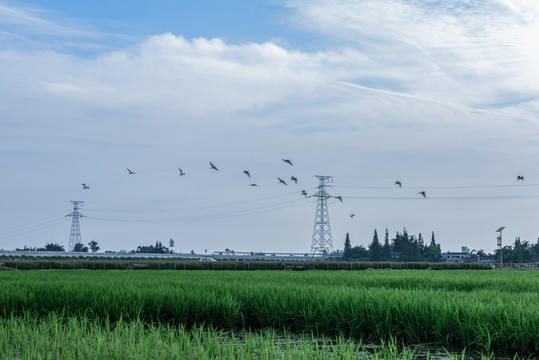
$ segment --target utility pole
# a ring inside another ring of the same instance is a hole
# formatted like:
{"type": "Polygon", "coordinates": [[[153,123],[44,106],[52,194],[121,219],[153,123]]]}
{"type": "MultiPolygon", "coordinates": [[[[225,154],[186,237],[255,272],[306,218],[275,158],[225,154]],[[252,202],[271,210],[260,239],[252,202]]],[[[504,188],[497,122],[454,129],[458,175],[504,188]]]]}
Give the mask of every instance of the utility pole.
{"type": "Polygon", "coordinates": [[[505,228],[506,227],[501,227],[495,231],[499,233],[499,235],[497,238],[497,244],[499,248],[500,256],[500,262],[501,270],[503,270],[503,255],[502,236],[502,232],[505,228]]]}
{"type": "Polygon", "coordinates": [[[313,234],[311,248],[311,255],[328,254],[332,252],[333,248],[328,208],[327,199],[333,197],[327,193],[326,188],[329,184],[333,184],[333,176],[323,176],[315,175],[319,180],[318,192],[310,196],[318,198],[314,224],[313,234]]]}
{"type": "Polygon", "coordinates": [[[72,217],[72,221],[70,235],[69,240],[68,251],[71,252],[74,248],[77,243],[82,243],[81,236],[79,219],[85,216],[79,213],[79,205],[81,206],[85,205],[83,201],[71,201],[74,205],[73,213],[66,215],[66,217],[72,217]]]}

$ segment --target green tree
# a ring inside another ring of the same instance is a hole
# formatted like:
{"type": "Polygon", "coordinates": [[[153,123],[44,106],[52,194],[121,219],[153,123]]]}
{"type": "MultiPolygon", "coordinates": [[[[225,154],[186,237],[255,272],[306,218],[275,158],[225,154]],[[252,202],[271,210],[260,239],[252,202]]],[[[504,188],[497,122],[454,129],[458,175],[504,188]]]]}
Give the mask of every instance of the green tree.
{"type": "Polygon", "coordinates": [[[382,256],[383,260],[387,260],[385,261],[391,260],[391,246],[389,240],[388,228],[387,230],[386,228],[385,234],[384,243],[382,247],[382,256]]]}
{"type": "Polygon", "coordinates": [[[76,243],[73,249],[73,252],[88,252],[88,247],[84,246],[84,244],[80,243],[76,243]]]}
{"type": "Polygon", "coordinates": [[[411,235],[409,239],[408,262],[409,261],[420,261],[422,260],[419,240],[415,235],[411,235]]]}
{"type": "Polygon", "coordinates": [[[536,258],[537,257],[539,257],[539,238],[538,238],[536,243],[532,246],[533,251],[534,250],[536,258]]]}
{"type": "Polygon", "coordinates": [[[377,233],[377,231],[375,228],[372,242],[369,247],[369,252],[370,260],[373,261],[381,261],[382,259],[382,246],[379,241],[377,233]]]}
{"type": "Polygon", "coordinates": [[[401,256],[400,257],[402,261],[411,261],[410,250],[411,245],[409,236],[406,230],[407,229],[404,229],[402,234],[401,235],[398,231],[395,238],[394,240],[393,238],[393,248],[395,252],[400,252],[401,256]]]}
{"type": "Polygon", "coordinates": [[[89,245],[91,250],[93,253],[97,252],[100,248],[97,244],[97,242],[96,241],[92,241],[87,244],[89,245]]]}
{"type": "Polygon", "coordinates": [[[425,251],[425,261],[432,262],[441,262],[443,261],[443,257],[440,245],[436,243],[435,238],[434,232],[432,232],[431,240],[429,245],[428,246],[425,251]]]}
{"type": "Polygon", "coordinates": [[[534,248],[527,240],[521,241],[520,237],[516,237],[515,241],[512,247],[510,246],[505,246],[503,249],[503,259],[505,264],[511,262],[516,263],[520,263],[531,262],[535,254],[534,248]]]}
{"type": "Polygon", "coordinates": [[[20,249],[22,248],[16,248],[16,251],[36,251],[36,248],[35,247],[31,248],[33,247],[27,247],[25,244],[24,248],[20,249]]]}
{"type": "Polygon", "coordinates": [[[154,245],[144,246],[138,246],[136,250],[132,252],[141,253],[157,253],[166,254],[170,253],[170,250],[166,247],[159,241],[156,241],[155,247],[154,245]]]}
{"type": "Polygon", "coordinates": [[[368,260],[369,258],[369,252],[364,246],[360,245],[358,246],[356,246],[352,247],[351,252],[351,259],[359,259],[368,260]]]}
{"type": "Polygon", "coordinates": [[[39,248],[35,250],[37,251],[46,251],[61,252],[65,251],[65,250],[64,246],[54,243],[47,243],[44,248],[39,248]]]}
{"type": "Polygon", "coordinates": [[[476,254],[478,256],[478,260],[480,260],[485,257],[489,256],[489,254],[488,254],[482,249],[481,249],[477,251],[476,254]]]}
{"type": "Polygon", "coordinates": [[[425,260],[426,252],[426,246],[425,244],[421,233],[419,233],[418,236],[417,240],[417,244],[419,252],[419,257],[421,261],[423,261],[425,260]]]}
{"type": "Polygon", "coordinates": [[[350,242],[349,233],[347,233],[346,236],[344,245],[343,256],[343,260],[345,260],[346,261],[351,259],[352,251],[351,243],[350,242]]]}

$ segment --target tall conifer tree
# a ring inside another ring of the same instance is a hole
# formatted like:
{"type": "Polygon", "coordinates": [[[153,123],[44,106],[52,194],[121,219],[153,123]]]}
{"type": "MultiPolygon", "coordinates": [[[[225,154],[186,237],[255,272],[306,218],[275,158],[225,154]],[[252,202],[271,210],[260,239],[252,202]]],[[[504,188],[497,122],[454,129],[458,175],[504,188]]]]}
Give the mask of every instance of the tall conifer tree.
{"type": "Polygon", "coordinates": [[[373,240],[369,247],[369,251],[370,259],[373,261],[381,261],[382,259],[382,247],[379,241],[377,233],[377,230],[374,230],[373,240]]]}
{"type": "Polygon", "coordinates": [[[343,260],[350,260],[351,258],[352,253],[352,249],[349,236],[349,232],[348,234],[347,232],[344,245],[343,256],[343,260]]]}
{"type": "Polygon", "coordinates": [[[391,261],[391,246],[389,240],[388,228],[387,230],[386,228],[384,243],[382,247],[382,254],[383,260],[389,261],[390,259],[391,261]]]}

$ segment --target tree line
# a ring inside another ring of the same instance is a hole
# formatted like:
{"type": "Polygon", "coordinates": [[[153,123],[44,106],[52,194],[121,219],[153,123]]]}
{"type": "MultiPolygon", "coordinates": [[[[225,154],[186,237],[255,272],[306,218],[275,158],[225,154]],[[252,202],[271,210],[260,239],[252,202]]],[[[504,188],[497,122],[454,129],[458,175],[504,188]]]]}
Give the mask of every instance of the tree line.
{"type": "MultiPolygon", "coordinates": [[[[16,251],[37,251],[58,252],[62,252],[66,251],[64,246],[56,243],[48,243],[43,247],[29,247],[25,246],[22,248],[16,248],[16,251]]],[[[89,252],[90,249],[94,253],[100,249],[96,241],[92,241],[88,243],[89,248],[82,243],[76,243],[74,247],[73,252],[89,252]]]]}
{"type": "MultiPolygon", "coordinates": [[[[137,246],[137,249],[130,252],[135,253],[149,253],[170,254],[174,251],[170,249],[163,245],[161,241],[156,241],[155,245],[149,245],[137,246]]],[[[16,251],[37,251],[60,252],[64,252],[66,251],[64,246],[56,243],[48,243],[43,247],[29,247],[25,246],[22,248],[16,248],[16,251]]],[[[73,249],[73,252],[80,252],[82,253],[91,251],[94,253],[101,249],[96,241],[90,241],[86,247],[83,243],[76,243],[73,249]]]]}
{"type": "MultiPolygon", "coordinates": [[[[539,260],[539,237],[534,245],[526,240],[521,240],[520,237],[516,237],[513,246],[504,246],[501,250],[501,254],[504,263],[527,263],[539,260]]],[[[496,261],[500,261],[500,251],[496,249],[494,256],[496,261]]],[[[477,253],[478,256],[482,256],[479,250],[477,253]]]]}
{"type": "Polygon", "coordinates": [[[405,228],[402,233],[397,232],[395,237],[390,240],[387,228],[386,229],[383,243],[379,240],[377,231],[375,229],[372,241],[367,248],[361,245],[352,247],[349,235],[347,232],[344,245],[343,256],[343,260],[348,261],[356,260],[375,261],[438,262],[443,261],[443,257],[441,247],[435,240],[434,232],[432,232],[431,240],[428,244],[425,242],[421,233],[417,236],[408,234],[405,228]]]}

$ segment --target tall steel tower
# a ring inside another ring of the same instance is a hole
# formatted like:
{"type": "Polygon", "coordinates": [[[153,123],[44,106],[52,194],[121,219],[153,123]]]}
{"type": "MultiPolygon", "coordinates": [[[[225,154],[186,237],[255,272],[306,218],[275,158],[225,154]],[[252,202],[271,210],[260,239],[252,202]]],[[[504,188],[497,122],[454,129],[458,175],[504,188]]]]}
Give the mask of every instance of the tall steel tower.
{"type": "Polygon", "coordinates": [[[323,176],[315,175],[319,180],[318,192],[312,196],[318,198],[315,218],[311,249],[311,255],[320,254],[330,254],[333,250],[330,222],[327,203],[327,199],[331,197],[326,191],[326,186],[333,183],[333,176],[323,176]]]}
{"type": "Polygon", "coordinates": [[[74,248],[77,243],[82,243],[81,236],[79,219],[85,216],[79,213],[79,205],[81,206],[85,205],[83,201],[71,201],[74,205],[73,213],[66,215],[72,217],[72,221],[70,235],[69,240],[68,251],[71,252],[74,248]]]}

